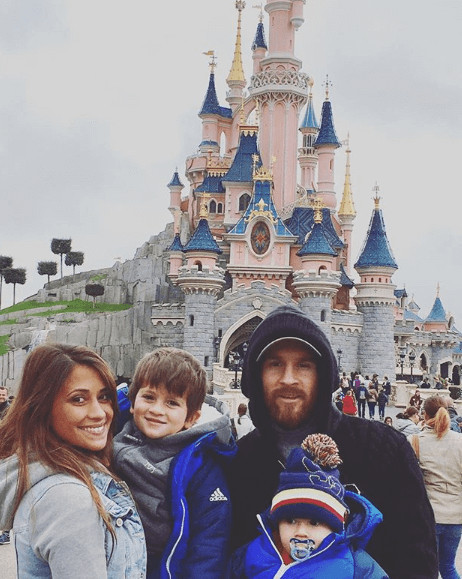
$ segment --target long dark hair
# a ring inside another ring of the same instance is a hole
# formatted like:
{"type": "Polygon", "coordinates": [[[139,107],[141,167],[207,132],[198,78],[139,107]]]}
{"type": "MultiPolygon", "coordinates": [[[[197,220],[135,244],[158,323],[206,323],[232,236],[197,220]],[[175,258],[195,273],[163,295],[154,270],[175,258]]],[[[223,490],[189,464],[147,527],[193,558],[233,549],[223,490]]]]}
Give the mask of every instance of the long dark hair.
{"type": "Polygon", "coordinates": [[[22,498],[29,488],[28,463],[37,460],[57,472],[70,474],[87,485],[100,515],[113,534],[110,518],[102,504],[97,491],[92,482],[90,470],[98,470],[106,472],[111,462],[113,433],[115,423],[113,419],[105,448],[97,452],[90,452],[73,446],[57,436],[51,426],[51,412],[56,396],[68,379],[73,369],[79,365],[86,366],[97,372],[103,383],[108,390],[115,417],[117,406],[116,384],[112,373],[106,362],[97,354],[87,347],[58,344],[45,344],[37,347],[27,356],[22,375],[18,393],[12,405],[0,426],[0,460],[17,454],[19,471],[14,513],[16,511],[22,498]]]}

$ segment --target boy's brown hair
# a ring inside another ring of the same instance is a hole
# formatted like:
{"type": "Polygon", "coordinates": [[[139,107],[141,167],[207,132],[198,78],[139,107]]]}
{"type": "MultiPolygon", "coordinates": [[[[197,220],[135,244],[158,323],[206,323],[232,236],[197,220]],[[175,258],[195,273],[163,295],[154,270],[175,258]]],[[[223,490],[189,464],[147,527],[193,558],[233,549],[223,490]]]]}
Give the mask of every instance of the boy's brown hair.
{"type": "Polygon", "coordinates": [[[147,354],[138,362],[132,382],[129,388],[128,396],[133,408],[138,391],[143,387],[164,385],[168,392],[182,398],[185,394],[188,412],[187,418],[200,409],[204,401],[207,388],[207,378],[205,370],[195,357],[186,351],[171,347],[162,347],[147,354]]]}

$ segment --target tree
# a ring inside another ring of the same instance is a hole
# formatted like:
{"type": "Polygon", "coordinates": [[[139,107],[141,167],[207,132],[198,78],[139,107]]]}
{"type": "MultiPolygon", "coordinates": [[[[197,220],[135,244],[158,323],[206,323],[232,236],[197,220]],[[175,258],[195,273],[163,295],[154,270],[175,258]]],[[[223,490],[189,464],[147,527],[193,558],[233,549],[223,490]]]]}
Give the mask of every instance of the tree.
{"type": "Polygon", "coordinates": [[[24,285],[26,281],[26,270],[23,268],[8,268],[3,271],[3,276],[7,284],[12,283],[14,288],[13,293],[13,305],[15,305],[15,288],[17,283],[24,285]]]}
{"type": "Polygon", "coordinates": [[[84,260],[84,252],[71,251],[67,253],[66,252],[65,261],[65,265],[69,266],[73,266],[73,275],[75,275],[75,265],[80,266],[83,264],[84,260]]]}
{"type": "Polygon", "coordinates": [[[53,276],[57,274],[57,262],[49,261],[40,261],[37,266],[37,270],[39,275],[47,275],[48,277],[48,284],[50,281],[50,276],[53,276]]]}
{"type": "Polygon", "coordinates": [[[68,253],[71,251],[71,247],[72,239],[61,239],[53,238],[51,242],[51,251],[55,254],[60,255],[61,267],[60,266],[61,274],[61,280],[63,276],[63,255],[68,253]]]}
{"type": "Polygon", "coordinates": [[[85,291],[87,295],[91,296],[93,299],[93,309],[95,306],[96,297],[99,296],[103,295],[105,290],[103,285],[96,283],[88,283],[85,287],[85,291]]]}
{"type": "Polygon", "coordinates": [[[1,308],[1,296],[3,277],[3,273],[5,269],[10,268],[11,268],[13,263],[13,259],[11,257],[5,256],[0,256],[0,310],[1,308]]]}

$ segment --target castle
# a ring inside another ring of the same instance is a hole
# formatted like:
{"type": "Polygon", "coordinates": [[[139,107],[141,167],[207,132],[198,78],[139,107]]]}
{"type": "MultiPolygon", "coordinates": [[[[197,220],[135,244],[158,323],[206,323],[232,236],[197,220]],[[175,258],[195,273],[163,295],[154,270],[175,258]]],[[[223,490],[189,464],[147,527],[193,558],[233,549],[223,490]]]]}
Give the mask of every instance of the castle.
{"type": "MultiPolygon", "coordinates": [[[[341,369],[395,379],[440,375],[460,384],[462,357],[461,336],[444,310],[438,292],[430,314],[422,319],[416,302],[393,284],[392,276],[398,267],[388,239],[377,186],[368,232],[356,232],[365,239],[358,259],[350,254],[356,213],[350,178],[350,151],[348,141],[341,143],[336,133],[328,80],[319,123],[312,94],[312,81],[295,52],[295,33],[304,23],[304,0],[266,0],[267,25],[261,11],[251,52],[253,70],[249,83],[244,74],[241,28],[245,0],[236,0],[235,50],[227,79],[226,107],[218,99],[215,82],[215,55],[210,51],[210,74],[199,116],[203,125],[197,150],[186,159],[184,178],[175,170],[168,186],[173,223],[139,249],[133,259],[105,270],[106,301],[132,302],[132,310],[106,316],[103,322],[93,322],[93,330],[83,318],[73,319],[73,326],[58,316],[53,321],[53,339],[97,347],[121,376],[130,377],[137,360],[154,346],[169,345],[184,348],[196,356],[207,368],[214,389],[221,393],[235,379],[250,335],[262,319],[278,305],[293,303],[321,326],[330,339],[341,369]],[[335,192],[334,173],[336,149],[346,144],[346,167],[342,195],[335,192]]],[[[88,274],[80,274],[71,279],[50,282],[36,296],[41,301],[80,296],[88,274]]],[[[16,339],[16,348],[28,341],[16,339]]]]}

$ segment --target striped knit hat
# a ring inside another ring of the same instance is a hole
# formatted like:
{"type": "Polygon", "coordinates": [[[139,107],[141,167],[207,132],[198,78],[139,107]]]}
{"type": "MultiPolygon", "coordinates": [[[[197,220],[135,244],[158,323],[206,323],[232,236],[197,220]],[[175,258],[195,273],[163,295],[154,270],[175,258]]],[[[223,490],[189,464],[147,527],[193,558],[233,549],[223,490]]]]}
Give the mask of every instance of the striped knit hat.
{"type": "Polygon", "coordinates": [[[305,439],[300,447],[293,449],[288,459],[286,468],[280,475],[278,491],[273,499],[270,512],[271,520],[277,523],[283,519],[302,518],[313,519],[325,523],[334,531],[338,533],[342,533],[348,509],[344,501],[344,494],[345,490],[339,479],[339,472],[336,467],[341,464],[336,443],[328,436],[324,434],[311,434],[305,439]]]}

